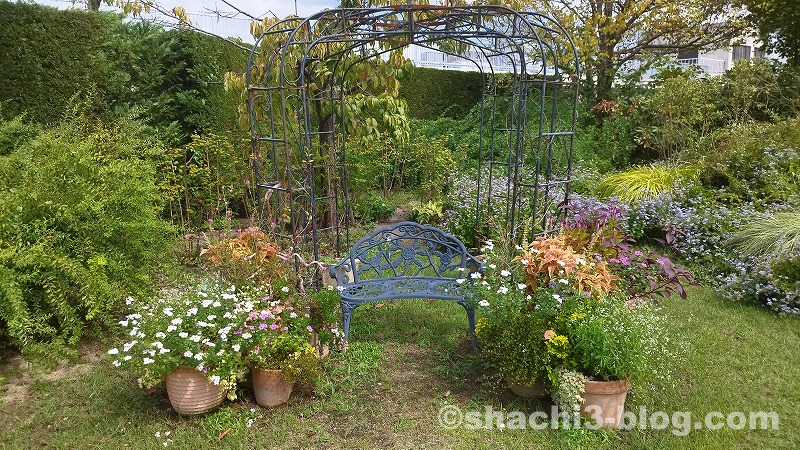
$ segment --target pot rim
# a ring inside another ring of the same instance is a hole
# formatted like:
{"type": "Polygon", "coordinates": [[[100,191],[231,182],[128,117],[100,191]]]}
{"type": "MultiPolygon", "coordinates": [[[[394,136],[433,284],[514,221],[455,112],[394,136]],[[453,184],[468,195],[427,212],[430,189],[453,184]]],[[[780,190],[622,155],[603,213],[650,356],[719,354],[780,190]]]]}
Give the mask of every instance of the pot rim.
{"type": "Polygon", "coordinates": [[[594,394],[619,394],[628,392],[631,386],[629,380],[624,380],[605,381],[589,380],[585,381],[585,393],[594,394]]]}

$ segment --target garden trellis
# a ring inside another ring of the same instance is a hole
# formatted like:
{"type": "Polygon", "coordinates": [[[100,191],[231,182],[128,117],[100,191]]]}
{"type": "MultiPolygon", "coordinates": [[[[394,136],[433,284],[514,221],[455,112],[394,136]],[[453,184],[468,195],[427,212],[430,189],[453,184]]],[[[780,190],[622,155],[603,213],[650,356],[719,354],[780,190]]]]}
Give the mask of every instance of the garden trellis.
{"type": "Polygon", "coordinates": [[[483,86],[480,120],[478,185],[474,221],[476,231],[488,227],[487,217],[500,217],[499,222],[513,238],[550,230],[569,189],[579,78],[578,56],[569,35],[557,21],[538,13],[488,5],[456,7],[411,4],[371,8],[343,8],[323,11],[307,18],[290,18],[268,24],[251,51],[246,76],[252,143],[253,165],[261,226],[290,241],[295,251],[319,259],[321,245],[327,245],[337,255],[350,245],[351,197],[348,187],[347,148],[357,140],[384,131],[402,141],[405,131],[396,127],[396,113],[403,114],[403,106],[384,96],[379,101],[370,95],[379,89],[378,75],[370,77],[370,70],[380,75],[383,64],[394,64],[399,73],[403,71],[402,48],[413,45],[471,64],[481,75],[483,86]]]}

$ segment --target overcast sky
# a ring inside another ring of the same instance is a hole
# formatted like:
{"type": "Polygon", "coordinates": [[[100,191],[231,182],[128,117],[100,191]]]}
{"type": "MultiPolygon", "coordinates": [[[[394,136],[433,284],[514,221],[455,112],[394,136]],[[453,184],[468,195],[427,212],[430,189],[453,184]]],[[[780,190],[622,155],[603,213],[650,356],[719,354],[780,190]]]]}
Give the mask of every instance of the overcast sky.
{"type": "MultiPolygon", "coordinates": [[[[206,31],[225,36],[236,36],[246,40],[253,41],[249,36],[249,20],[244,16],[240,15],[235,19],[227,19],[223,17],[213,17],[213,11],[234,14],[235,10],[219,0],[157,0],[158,4],[167,9],[179,6],[183,7],[189,15],[194,25],[206,31]]],[[[269,16],[273,15],[282,18],[295,13],[295,7],[298,16],[305,17],[328,8],[334,8],[339,5],[339,0],[274,0],[229,0],[230,3],[249,14],[259,17],[269,16]]],[[[79,0],[74,3],[70,0],[34,0],[38,3],[60,8],[83,7],[86,2],[79,0]]]]}

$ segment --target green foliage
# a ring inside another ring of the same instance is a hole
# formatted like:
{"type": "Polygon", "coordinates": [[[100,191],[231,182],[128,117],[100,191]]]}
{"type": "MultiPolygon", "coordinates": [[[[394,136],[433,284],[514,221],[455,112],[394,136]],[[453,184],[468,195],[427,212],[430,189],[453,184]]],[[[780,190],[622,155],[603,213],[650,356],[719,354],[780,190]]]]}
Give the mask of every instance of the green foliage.
{"type": "MultiPolygon", "coordinates": [[[[5,211],[0,220],[0,321],[3,325],[1,338],[22,349],[36,342],[73,344],[91,327],[109,324],[119,300],[125,295],[144,293],[152,288],[154,271],[162,257],[172,227],[156,217],[160,199],[154,185],[155,170],[146,160],[162,150],[157,144],[142,137],[138,129],[125,122],[109,127],[91,127],[81,116],[68,118],[65,123],[28,141],[20,140],[8,154],[0,156],[0,210],[5,211]]],[[[0,132],[17,128],[2,123],[0,132]]],[[[9,141],[8,135],[0,134],[0,141],[9,141]]]]}
{"type": "Polygon", "coordinates": [[[435,119],[443,116],[457,119],[462,118],[468,113],[475,104],[480,102],[482,95],[482,85],[481,74],[477,72],[444,70],[425,68],[414,68],[413,72],[402,80],[399,92],[401,98],[405,99],[408,104],[410,116],[417,119],[435,119]]]}
{"type": "Polygon", "coordinates": [[[625,171],[607,175],[596,188],[596,194],[605,197],[616,197],[625,202],[638,201],[647,198],[652,198],[670,190],[677,186],[686,184],[697,178],[697,167],[685,166],[672,166],[661,163],[655,163],[645,166],[636,167],[625,171]]]}
{"type": "Polygon", "coordinates": [[[773,123],[751,123],[735,125],[719,130],[699,149],[686,155],[685,159],[700,161],[700,182],[704,187],[714,189],[718,194],[731,200],[752,202],[758,210],[769,204],[784,202],[800,194],[800,159],[797,154],[800,147],[800,118],[795,118],[773,123]]]}
{"type": "Polygon", "coordinates": [[[664,354],[662,320],[657,317],[652,307],[643,305],[631,311],[624,302],[613,298],[595,303],[585,301],[566,324],[565,333],[573,347],[575,360],[579,371],[594,379],[607,381],[635,378],[645,375],[653,369],[652,363],[664,354]]]}
{"type": "Polygon", "coordinates": [[[388,218],[393,213],[395,209],[389,205],[385,197],[379,193],[373,192],[369,192],[353,203],[353,210],[355,217],[364,222],[371,223],[388,218]]]}
{"type": "Polygon", "coordinates": [[[443,213],[443,205],[441,201],[430,201],[423,203],[415,200],[411,202],[410,206],[412,207],[411,215],[411,219],[424,224],[433,224],[437,223],[441,220],[443,213]]]}
{"type": "Polygon", "coordinates": [[[4,105],[3,116],[9,118],[27,112],[30,120],[49,124],[58,120],[74,95],[94,89],[92,113],[106,119],[128,115],[134,110],[168,146],[185,143],[191,135],[203,130],[238,131],[237,97],[223,89],[222,79],[227,70],[243,70],[247,55],[239,49],[219,39],[188,31],[166,30],[152,24],[123,22],[119,15],[75,10],[58,10],[33,4],[0,2],[0,60],[16,62],[0,66],[0,79],[5,83],[0,98],[4,105]]]}
{"type": "Polygon", "coordinates": [[[753,26],[759,30],[761,40],[766,43],[768,48],[787,58],[795,64],[800,65],[800,30],[797,25],[800,20],[800,6],[794,0],[740,0],[741,4],[745,5],[750,14],[748,18],[753,26]]]}
{"type": "Polygon", "coordinates": [[[418,194],[423,201],[440,200],[447,185],[451,175],[456,166],[456,160],[450,148],[446,146],[442,139],[416,139],[410,145],[410,163],[407,169],[408,183],[417,187],[418,194]]]}
{"type": "Polygon", "coordinates": [[[166,202],[165,213],[176,223],[190,229],[201,228],[210,219],[223,218],[230,223],[233,211],[245,212],[248,206],[249,178],[248,147],[245,139],[231,135],[218,135],[211,132],[201,135],[193,135],[190,142],[181,148],[171,148],[158,159],[158,186],[166,202]]]}
{"type": "Polygon", "coordinates": [[[584,117],[582,124],[577,126],[575,146],[573,156],[576,163],[583,167],[592,167],[603,173],[612,171],[616,168],[625,167],[629,164],[636,147],[634,140],[635,124],[634,105],[617,102],[605,101],[593,107],[599,117],[599,123],[584,117]]]}
{"type": "Polygon", "coordinates": [[[337,309],[340,305],[340,297],[337,292],[331,285],[327,288],[318,290],[314,290],[307,294],[310,311],[310,323],[317,335],[318,342],[316,342],[318,351],[321,355],[324,345],[330,346],[339,335],[338,327],[341,319],[337,313],[337,309]]]}
{"type": "MultiPolygon", "coordinates": [[[[102,93],[107,90],[115,90],[122,87],[105,82],[113,76],[113,63],[102,53],[102,48],[111,37],[114,24],[120,20],[117,15],[105,13],[90,14],[76,10],[62,10],[29,3],[14,3],[0,0],[0,62],[0,78],[4,87],[0,90],[0,100],[4,104],[2,117],[8,119],[27,112],[32,121],[50,123],[58,121],[74,95],[94,84],[102,93]]],[[[99,96],[94,106],[98,109],[104,108],[99,96]]]]}
{"type": "Polygon", "coordinates": [[[177,30],[168,30],[146,23],[120,23],[115,26],[113,36],[104,46],[103,55],[112,61],[115,69],[109,85],[108,103],[113,106],[115,114],[125,114],[133,109],[169,145],[179,145],[187,143],[192,135],[211,130],[220,135],[238,130],[238,100],[234,93],[226,92],[221,81],[228,70],[243,70],[246,59],[245,53],[222,40],[192,32],[177,30]]]}
{"type": "Polygon", "coordinates": [[[405,179],[405,167],[409,162],[410,158],[407,146],[400,145],[388,139],[356,144],[348,149],[349,179],[349,186],[356,199],[360,197],[357,193],[363,193],[373,190],[380,190],[385,194],[394,189],[402,186],[405,179]]]}
{"type": "Polygon", "coordinates": [[[781,98],[792,91],[783,92],[779,82],[779,74],[772,63],[765,59],[760,58],[751,60],[740,60],[734,63],[734,66],[721,77],[722,89],[720,100],[720,109],[724,111],[729,120],[735,123],[753,120],[766,121],[775,119],[779,112],[774,109],[779,103],[781,98]]]}
{"type": "Polygon", "coordinates": [[[642,146],[650,157],[654,156],[664,160],[672,160],[683,150],[692,146],[695,142],[709,134],[721,121],[722,115],[715,102],[721,94],[720,84],[713,81],[706,81],[684,75],[666,79],[653,93],[642,99],[640,111],[643,116],[643,124],[636,132],[636,142],[642,146]]]}
{"type": "Polygon", "coordinates": [[[23,122],[22,117],[17,117],[7,121],[0,121],[0,157],[10,154],[14,149],[23,145],[38,135],[38,127],[23,122]]]}

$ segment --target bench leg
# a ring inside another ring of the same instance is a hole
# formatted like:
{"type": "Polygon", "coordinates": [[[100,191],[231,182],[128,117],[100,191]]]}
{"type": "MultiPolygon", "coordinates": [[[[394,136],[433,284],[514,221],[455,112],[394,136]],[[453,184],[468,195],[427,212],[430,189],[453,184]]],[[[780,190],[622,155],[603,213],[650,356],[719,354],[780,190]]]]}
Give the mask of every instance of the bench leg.
{"type": "Polygon", "coordinates": [[[472,342],[473,350],[476,355],[480,353],[477,342],[477,339],[475,331],[476,320],[475,319],[475,309],[466,302],[457,302],[462,305],[465,309],[467,314],[468,319],[471,338],[472,342]]]}
{"type": "Polygon", "coordinates": [[[345,348],[347,347],[349,336],[349,331],[351,320],[353,310],[359,305],[355,304],[348,303],[342,300],[341,305],[343,320],[343,328],[345,348]]]}

